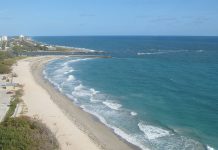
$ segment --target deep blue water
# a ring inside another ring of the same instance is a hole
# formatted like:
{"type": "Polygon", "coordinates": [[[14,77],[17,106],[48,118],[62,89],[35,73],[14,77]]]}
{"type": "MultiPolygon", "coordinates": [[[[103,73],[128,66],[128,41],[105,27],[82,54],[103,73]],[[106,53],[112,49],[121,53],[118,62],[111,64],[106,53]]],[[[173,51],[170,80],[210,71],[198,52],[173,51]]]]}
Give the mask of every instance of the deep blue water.
{"type": "Polygon", "coordinates": [[[50,44],[86,48],[96,50],[102,50],[108,52],[114,58],[110,59],[76,59],[68,58],[61,60],[54,61],[48,64],[44,72],[46,77],[61,91],[69,97],[75,100],[74,103],[81,107],[86,111],[92,113],[108,126],[114,129],[114,132],[118,134],[127,140],[143,149],[147,148],[154,149],[206,149],[210,146],[218,150],[218,37],[150,37],[152,36],[130,37],[114,36],[94,37],[33,37],[34,40],[50,44]]]}

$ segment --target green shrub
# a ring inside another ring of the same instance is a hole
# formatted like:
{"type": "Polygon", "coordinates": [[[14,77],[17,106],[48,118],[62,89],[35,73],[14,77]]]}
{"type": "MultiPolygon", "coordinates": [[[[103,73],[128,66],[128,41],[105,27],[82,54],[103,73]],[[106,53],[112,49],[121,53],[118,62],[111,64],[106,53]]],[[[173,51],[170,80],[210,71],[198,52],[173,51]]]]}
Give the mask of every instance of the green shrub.
{"type": "Polygon", "coordinates": [[[6,74],[11,72],[11,67],[7,65],[3,64],[0,62],[0,74],[6,74]]]}
{"type": "Polygon", "coordinates": [[[15,95],[14,96],[15,98],[19,98],[22,97],[24,92],[22,88],[20,89],[15,91],[15,95]]]}
{"type": "Polygon", "coordinates": [[[11,72],[11,67],[15,62],[16,64],[16,61],[21,57],[14,57],[8,52],[0,52],[0,74],[7,74],[11,72]]]}
{"type": "Polygon", "coordinates": [[[0,52],[0,60],[11,58],[13,57],[12,53],[10,52],[0,52]]]}
{"type": "Polygon", "coordinates": [[[2,61],[2,65],[3,64],[10,66],[12,66],[15,62],[16,64],[16,60],[11,58],[9,59],[4,59],[4,61],[2,61]]]}
{"type": "Polygon", "coordinates": [[[4,120],[8,120],[14,113],[17,105],[20,101],[20,99],[19,98],[15,98],[15,99],[10,101],[10,104],[9,109],[6,114],[4,118],[4,120]]]}
{"type": "Polygon", "coordinates": [[[20,117],[16,118],[11,118],[6,121],[5,121],[0,124],[0,149],[7,150],[55,150],[59,148],[57,140],[48,128],[38,120],[34,120],[28,117],[20,117]]]}

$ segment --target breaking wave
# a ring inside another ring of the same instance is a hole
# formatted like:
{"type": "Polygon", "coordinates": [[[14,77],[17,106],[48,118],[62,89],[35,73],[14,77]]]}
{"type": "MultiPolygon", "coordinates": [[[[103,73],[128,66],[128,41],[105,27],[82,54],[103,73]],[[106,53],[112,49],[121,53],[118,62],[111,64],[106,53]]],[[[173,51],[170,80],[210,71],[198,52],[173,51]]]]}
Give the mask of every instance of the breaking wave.
{"type": "Polygon", "coordinates": [[[207,146],[207,150],[216,150],[208,145],[207,146]]]}
{"type": "Polygon", "coordinates": [[[133,116],[136,116],[137,114],[137,113],[132,111],[130,114],[133,116]]]}
{"type": "Polygon", "coordinates": [[[110,108],[114,110],[120,110],[118,109],[122,107],[122,105],[114,102],[108,101],[104,101],[103,104],[110,108]]]}
{"type": "Polygon", "coordinates": [[[143,55],[154,55],[163,54],[174,53],[189,52],[196,52],[201,53],[205,51],[203,50],[155,50],[157,51],[153,50],[152,51],[144,52],[138,52],[137,54],[138,56],[143,55]]]}
{"type": "Polygon", "coordinates": [[[170,135],[170,132],[161,128],[149,125],[144,124],[141,122],[137,124],[139,125],[138,126],[140,130],[144,133],[145,137],[149,139],[149,140],[153,140],[161,137],[168,136],[170,135]]]}
{"type": "MultiPolygon", "coordinates": [[[[172,143],[172,139],[176,143],[180,142],[182,137],[176,136],[175,137],[174,133],[166,129],[159,127],[150,125],[138,120],[137,121],[138,117],[130,117],[133,116],[138,116],[137,112],[130,110],[124,108],[124,106],[116,101],[117,98],[97,90],[92,87],[85,86],[81,81],[77,79],[76,75],[73,74],[75,71],[71,64],[88,59],[67,60],[69,61],[53,64],[57,67],[47,67],[43,72],[44,76],[60,91],[75,102],[75,104],[82,108],[85,111],[97,117],[99,120],[110,128],[118,135],[129,142],[137,146],[143,150],[146,150],[151,147],[152,148],[159,149],[159,146],[163,148],[166,144],[168,145],[172,144],[173,146],[166,148],[169,149],[175,149],[175,147],[179,149],[185,149],[184,146],[191,145],[195,142],[187,139],[183,137],[183,143],[179,146],[172,143]],[[130,124],[134,124],[130,128],[126,128],[126,125],[130,124]],[[123,122],[125,124],[123,127],[119,122],[123,122]]],[[[208,146],[207,150],[213,150],[208,146]]]]}
{"type": "Polygon", "coordinates": [[[75,80],[75,79],[73,75],[69,75],[67,79],[67,81],[70,81],[75,80]]]}

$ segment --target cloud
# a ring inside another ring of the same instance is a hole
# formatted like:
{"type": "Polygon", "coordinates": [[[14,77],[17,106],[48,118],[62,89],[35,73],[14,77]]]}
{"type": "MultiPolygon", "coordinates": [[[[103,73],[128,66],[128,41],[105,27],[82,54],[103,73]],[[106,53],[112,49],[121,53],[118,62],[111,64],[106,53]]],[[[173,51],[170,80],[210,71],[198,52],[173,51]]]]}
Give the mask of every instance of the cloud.
{"type": "Polygon", "coordinates": [[[206,16],[188,16],[180,17],[168,16],[170,17],[166,16],[159,16],[153,17],[146,15],[140,15],[135,17],[141,19],[145,19],[148,21],[146,22],[155,23],[162,23],[166,22],[164,23],[180,22],[185,22],[183,23],[187,22],[197,24],[201,24],[205,23],[210,20],[210,18],[206,16]]]}
{"type": "Polygon", "coordinates": [[[171,22],[178,21],[178,19],[174,17],[159,17],[155,18],[149,21],[154,22],[171,22]]]}
{"type": "Polygon", "coordinates": [[[198,24],[202,24],[208,21],[210,19],[207,17],[198,17],[194,19],[193,22],[193,23],[198,24]]]}
{"type": "Polygon", "coordinates": [[[2,21],[7,20],[12,20],[14,18],[7,16],[0,16],[0,20],[4,20],[2,21]]]}
{"type": "Polygon", "coordinates": [[[150,16],[144,15],[140,15],[136,16],[136,18],[148,18],[150,16]]]}
{"type": "Polygon", "coordinates": [[[91,14],[80,14],[80,17],[95,17],[97,15],[91,14]]]}
{"type": "Polygon", "coordinates": [[[135,17],[141,19],[145,19],[149,22],[153,22],[151,23],[156,22],[171,22],[178,21],[178,18],[174,17],[162,16],[155,16],[143,15],[139,15],[135,17]]]}
{"type": "Polygon", "coordinates": [[[194,16],[196,17],[192,16],[186,16],[184,17],[183,18],[183,19],[195,24],[202,24],[210,20],[211,18],[204,16],[194,16]]]}
{"type": "Polygon", "coordinates": [[[14,19],[10,16],[9,17],[7,12],[9,11],[5,10],[0,10],[0,20],[10,20],[14,19]]]}

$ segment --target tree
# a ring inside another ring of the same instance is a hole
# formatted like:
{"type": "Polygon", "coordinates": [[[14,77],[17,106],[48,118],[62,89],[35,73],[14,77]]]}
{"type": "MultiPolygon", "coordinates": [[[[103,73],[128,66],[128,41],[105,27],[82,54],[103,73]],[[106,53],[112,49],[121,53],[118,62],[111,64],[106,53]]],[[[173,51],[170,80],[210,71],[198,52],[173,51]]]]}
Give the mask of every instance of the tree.
{"type": "Polygon", "coordinates": [[[15,45],[12,49],[17,56],[23,51],[23,48],[21,46],[15,45]]]}

